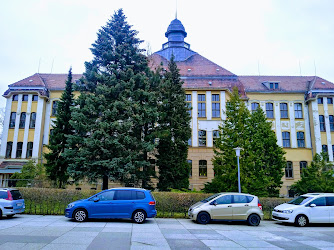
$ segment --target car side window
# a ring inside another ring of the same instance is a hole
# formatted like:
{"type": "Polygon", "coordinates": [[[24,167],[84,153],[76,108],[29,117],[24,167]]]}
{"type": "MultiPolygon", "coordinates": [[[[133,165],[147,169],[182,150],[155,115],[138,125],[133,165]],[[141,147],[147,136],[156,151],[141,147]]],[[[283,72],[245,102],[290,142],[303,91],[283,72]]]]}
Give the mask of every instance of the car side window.
{"type": "Polygon", "coordinates": [[[221,197],[217,199],[216,200],[216,204],[231,204],[232,202],[232,196],[230,195],[226,195],[221,197]]]}
{"type": "Polygon", "coordinates": [[[334,197],[326,197],[327,206],[334,206],[334,197]]]}
{"type": "Polygon", "coordinates": [[[0,191],[0,199],[4,199],[8,198],[8,196],[7,191],[0,191]]]}
{"type": "Polygon", "coordinates": [[[251,196],[247,196],[248,203],[249,203],[255,198],[251,196]]]}
{"type": "Polygon", "coordinates": [[[114,198],[114,193],[116,192],[112,191],[106,191],[108,192],[104,192],[97,195],[97,199],[98,197],[100,201],[106,201],[113,200],[114,198]]]}
{"type": "Polygon", "coordinates": [[[134,199],[140,200],[141,199],[145,199],[146,197],[144,192],[140,191],[135,191],[135,196],[133,197],[137,197],[134,199]]]}
{"type": "Polygon", "coordinates": [[[326,206],[326,199],[325,197],[321,197],[319,198],[318,198],[310,202],[310,204],[315,204],[317,206],[326,206]]]}
{"type": "Polygon", "coordinates": [[[115,195],[114,200],[132,200],[132,191],[130,190],[118,190],[115,195]]]}
{"type": "Polygon", "coordinates": [[[247,196],[243,195],[233,195],[233,203],[248,203],[248,201],[247,196]]]}

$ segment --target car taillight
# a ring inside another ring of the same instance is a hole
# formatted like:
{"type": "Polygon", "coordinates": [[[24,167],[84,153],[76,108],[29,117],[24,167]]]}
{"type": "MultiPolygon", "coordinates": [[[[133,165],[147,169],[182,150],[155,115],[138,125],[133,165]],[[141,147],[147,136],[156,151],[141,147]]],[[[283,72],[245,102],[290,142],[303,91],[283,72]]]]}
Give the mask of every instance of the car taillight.
{"type": "Polygon", "coordinates": [[[8,190],[7,189],[8,198],[4,199],[7,200],[13,201],[13,198],[11,192],[8,190]]]}
{"type": "Polygon", "coordinates": [[[258,205],[258,206],[262,211],[262,206],[259,202],[258,205]]]}
{"type": "Polygon", "coordinates": [[[156,202],[155,201],[151,201],[150,200],[149,205],[156,205],[156,202]]]}

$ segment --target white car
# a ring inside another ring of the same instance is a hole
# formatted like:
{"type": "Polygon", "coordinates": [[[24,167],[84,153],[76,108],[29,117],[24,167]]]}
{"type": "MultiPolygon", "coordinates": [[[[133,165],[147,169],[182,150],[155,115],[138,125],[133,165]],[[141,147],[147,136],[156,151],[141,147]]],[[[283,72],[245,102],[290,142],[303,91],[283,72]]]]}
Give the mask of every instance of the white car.
{"type": "Polygon", "coordinates": [[[289,202],[276,206],[273,210],[272,215],[272,219],[277,221],[291,223],[295,223],[295,225],[301,227],[305,226],[309,223],[334,223],[334,193],[308,193],[295,198],[289,202]]]}

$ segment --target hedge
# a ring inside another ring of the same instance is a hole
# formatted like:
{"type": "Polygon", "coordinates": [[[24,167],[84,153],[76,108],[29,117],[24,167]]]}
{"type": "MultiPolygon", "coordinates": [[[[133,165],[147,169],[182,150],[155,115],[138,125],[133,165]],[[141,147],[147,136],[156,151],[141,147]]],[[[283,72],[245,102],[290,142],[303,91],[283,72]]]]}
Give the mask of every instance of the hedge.
{"type": "MultiPolygon", "coordinates": [[[[80,190],[54,189],[46,188],[19,188],[25,200],[26,207],[25,212],[27,214],[52,215],[64,215],[64,210],[68,204],[74,201],[87,198],[100,191],[92,190],[84,191],[80,190]]],[[[156,200],[156,208],[158,212],[158,217],[187,218],[187,211],[191,205],[209,196],[211,194],[201,193],[185,193],[163,192],[152,192],[156,200]]],[[[276,206],[289,200],[285,198],[260,198],[263,209],[265,215],[265,219],[270,219],[272,209],[276,206]]]]}

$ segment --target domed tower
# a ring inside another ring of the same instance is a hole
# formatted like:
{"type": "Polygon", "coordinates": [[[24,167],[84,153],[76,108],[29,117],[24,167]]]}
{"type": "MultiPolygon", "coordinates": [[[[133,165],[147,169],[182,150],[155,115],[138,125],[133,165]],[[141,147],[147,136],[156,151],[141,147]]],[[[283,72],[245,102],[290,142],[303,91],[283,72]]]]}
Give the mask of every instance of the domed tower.
{"type": "Polygon", "coordinates": [[[168,42],[164,43],[161,50],[157,52],[156,53],[164,57],[169,61],[172,55],[173,54],[175,58],[175,61],[184,61],[190,57],[191,56],[198,53],[191,50],[190,49],[190,44],[184,42],[185,37],[187,37],[187,34],[183,25],[180,20],[179,21],[176,17],[170,24],[165,35],[168,39],[168,42]]]}

